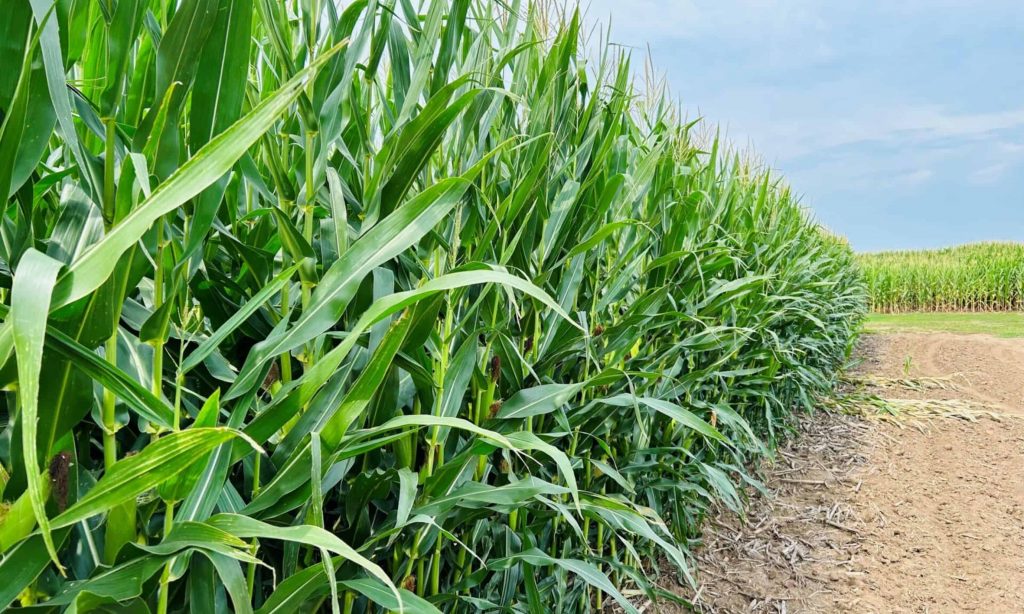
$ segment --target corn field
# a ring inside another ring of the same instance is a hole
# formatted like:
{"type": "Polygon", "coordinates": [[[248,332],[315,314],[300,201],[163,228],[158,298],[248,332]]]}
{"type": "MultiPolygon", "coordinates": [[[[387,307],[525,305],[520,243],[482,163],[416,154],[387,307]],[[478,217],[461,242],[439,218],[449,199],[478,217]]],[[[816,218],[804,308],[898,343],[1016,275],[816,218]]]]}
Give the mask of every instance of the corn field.
{"type": "Polygon", "coordinates": [[[993,243],[972,244],[933,250],[878,252],[858,255],[858,260],[863,269],[870,295],[871,309],[876,312],[893,313],[920,311],[1024,311],[1024,243],[993,243]]]}
{"type": "Polygon", "coordinates": [[[255,0],[10,0],[0,23],[0,189],[7,199],[0,229],[0,361],[4,390],[0,413],[0,608],[32,606],[75,612],[589,612],[613,602],[632,613],[641,599],[671,599],[654,585],[658,575],[694,583],[691,555],[704,514],[716,502],[740,511],[750,463],[770,453],[792,416],[831,390],[865,312],[866,290],[850,248],[809,221],[782,180],[720,147],[713,129],[681,118],[674,100],[637,88],[626,52],[596,42],[577,14],[500,0],[255,0]]]}

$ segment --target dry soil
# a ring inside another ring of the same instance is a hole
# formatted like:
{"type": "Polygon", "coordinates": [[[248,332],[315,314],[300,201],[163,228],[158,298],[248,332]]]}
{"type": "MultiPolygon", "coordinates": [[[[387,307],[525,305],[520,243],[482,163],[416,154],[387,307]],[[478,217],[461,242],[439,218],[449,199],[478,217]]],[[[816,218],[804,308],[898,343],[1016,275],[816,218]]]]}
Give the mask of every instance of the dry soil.
{"type": "MultiPolygon", "coordinates": [[[[858,351],[863,361],[853,375],[875,381],[874,392],[884,398],[945,403],[989,411],[885,420],[839,414],[818,414],[801,422],[800,432],[764,475],[772,495],[754,497],[745,522],[724,511],[707,520],[705,545],[699,550],[700,586],[697,592],[678,587],[665,587],[694,601],[699,612],[962,612],[1005,613],[1024,612],[1024,341],[977,335],[929,334],[867,335],[858,351]]],[[[659,605],[647,604],[647,611],[659,611],[659,605]]],[[[662,612],[684,611],[660,605],[662,612]]]]}

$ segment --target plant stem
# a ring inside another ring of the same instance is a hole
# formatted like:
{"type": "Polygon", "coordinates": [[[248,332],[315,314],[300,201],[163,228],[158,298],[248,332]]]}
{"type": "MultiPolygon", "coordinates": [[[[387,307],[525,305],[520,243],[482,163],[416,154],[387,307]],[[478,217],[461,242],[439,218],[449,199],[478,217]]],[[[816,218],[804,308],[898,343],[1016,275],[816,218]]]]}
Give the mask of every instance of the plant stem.
{"type": "Polygon", "coordinates": [[[443,543],[442,538],[443,536],[439,534],[437,540],[431,564],[430,593],[431,597],[440,593],[440,573],[442,546],[443,543]]]}
{"type": "MultiPolygon", "coordinates": [[[[287,384],[292,380],[291,359],[289,351],[280,355],[280,375],[282,383],[287,384]]],[[[291,311],[290,300],[290,286],[286,283],[281,290],[281,319],[289,319],[291,311]]],[[[286,215],[290,215],[292,210],[291,201],[287,200],[282,200],[282,209],[286,215]]],[[[291,263],[286,249],[282,255],[282,267],[286,267],[291,263]]]]}
{"type": "MultiPolygon", "coordinates": [[[[164,244],[163,221],[161,218],[157,223],[157,257],[154,275],[154,313],[163,306],[164,298],[163,280],[164,276],[164,244]]],[[[164,342],[163,337],[164,331],[160,330],[160,336],[153,342],[154,352],[152,367],[152,393],[159,398],[162,394],[163,382],[163,358],[164,342]]],[[[166,614],[168,606],[172,560],[167,562],[161,575],[158,608],[158,614],[166,614]]],[[[172,427],[175,432],[180,429],[180,410],[182,381],[180,375],[176,380],[172,427]]],[[[173,515],[174,501],[165,501],[165,508],[163,536],[165,541],[173,528],[173,515]]]]}
{"type": "MultiPolygon", "coordinates": [[[[156,263],[154,275],[153,306],[154,313],[162,307],[164,300],[164,290],[163,286],[164,272],[164,253],[165,247],[164,242],[163,219],[157,221],[157,248],[156,263]]],[[[162,393],[163,352],[164,342],[162,337],[153,341],[154,353],[152,367],[152,393],[159,398],[162,393]]]]}
{"type": "MultiPolygon", "coordinates": [[[[103,403],[101,412],[103,428],[104,468],[109,471],[117,459],[116,436],[116,395],[108,388],[104,388],[103,403]]],[[[117,330],[116,323],[114,332],[105,344],[105,356],[107,363],[116,368],[117,362],[117,330]]]]}
{"type": "MultiPolygon", "coordinates": [[[[171,568],[171,563],[169,560],[165,565],[161,576],[158,606],[158,614],[167,614],[169,597],[169,587],[171,568]]],[[[173,526],[173,502],[167,501],[164,520],[163,539],[166,539],[173,526]]]]}
{"type": "MultiPolygon", "coordinates": [[[[254,458],[253,482],[252,491],[252,500],[258,495],[260,488],[260,479],[261,455],[257,453],[254,458]]],[[[255,575],[257,564],[254,562],[250,562],[247,571],[247,587],[250,600],[251,601],[254,589],[255,575]]],[[[251,554],[255,558],[259,545],[258,540],[254,538],[251,543],[251,554]]]]}
{"type": "MultiPolygon", "coordinates": [[[[104,163],[104,190],[103,203],[107,233],[113,228],[116,192],[115,181],[115,123],[113,118],[106,118],[104,122],[106,127],[105,158],[104,163]]],[[[105,387],[101,412],[103,431],[104,465],[105,470],[109,470],[117,460],[116,439],[116,397],[110,389],[105,387]]],[[[105,346],[105,359],[112,367],[117,368],[117,333],[119,317],[115,317],[113,323],[113,331],[105,346]]]]}
{"type": "MultiPolygon", "coordinates": [[[[303,216],[303,236],[307,243],[312,245],[313,239],[315,187],[313,183],[314,143],[315,132],[309,130],[305,131],[305,202],[302,210],[303,216]]],[[[312,284],[302,281],[302,305],[304,310],[308,305],[311,297],[312,284]]],[[[314,357],[309,356],[308,360],[312,361],[314,357]]]]}
{"type": "MultiPolygon", "coordinates": [[[[246,579],[248,595],[251,603],[254,592],[256,564],[251,562],[248,566],[246,579]]],[[[250,554],[254,557],[256,556],[258,549],[258,543],[254,538],[250,550],[250,554]]]]}

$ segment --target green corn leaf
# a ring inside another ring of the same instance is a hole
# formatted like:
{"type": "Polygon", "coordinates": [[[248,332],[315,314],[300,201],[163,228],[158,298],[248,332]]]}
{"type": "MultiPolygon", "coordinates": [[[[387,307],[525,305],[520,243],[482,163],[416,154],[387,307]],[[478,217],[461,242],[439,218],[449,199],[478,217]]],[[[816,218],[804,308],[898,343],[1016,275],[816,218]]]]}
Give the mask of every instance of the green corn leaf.
{"type": "Polygon", "coordinates": [[[402,467],[398,472],[400,483],[400,489],[399,500],[396,513],[396,526],[404,526],[408,521],[413,505],[417,490],[418,480],[418,475],[407,468],[402,467]]]}
{"type": "Polygon", "coordinates": [[[396,600],[388,585],[375,578],[361,578],[359,579],[343,581],[339,585],[363,595],[382,608],[394,611],[400,611],[406,614],[439,614],[440,610],[428,601],[407,590],[400,589],[401,601],[396,600]]]}
{"type": "Polygon", "coordinates": [[[521,480],[513,481],[503,486],[492,486],[474,482],[469,482],[445,495],[434,499],[416,508],[414,513],[430,516],[436,516],[445,513],[458,506],[472,509],[493,506],[508,509],[525,504],[538,496],[563,495],[570,493],[568,489],[534,477],[528,477],[521,480]]]}
{"type": "Polygon", "coordinates": [[[453,177],[427,189],[363,235],[324,275],[312,296],[311,303],[285,335],[258,345],[250,355],[238,379],[225,398],[231,399],[250,389],[256,382],[259,370],[267,359],[295,348],[331,327],[345,310],[361,282],[370,271],[398,255],[425,235],[451,210],[469,187],[469,182],[453,177]]]}
{"type": "Polygon", "coordinates": [[[634,614],[639,614],[639,610],[634,606],[616,589],[607,576],[592,564],[578,559],[566,559],[554,558],[537,549],[531,549],[519,554],[492,562],[495,569],[503,569],[510,565],[521,562],[540,567],[555,565],[562,568],[576,575],[589,584],[613,597],[625,611],[634,614]]]}
{"type": "Polygon", "coordinates": [[[544,303],[568,321],[572,322],[553,299],[533,284],[504,272],[475,270],[445,275],[427,282],[415,290],[391,294],[375,302],[363,314],[343,341],[329,352],[287,390],[280,393],[277,399],[272,403],[246,427],[245,433],[257,441],[265,441],[293,415],[296,408],[305,405],[319,387],[330,377],[356,344],[360,336],[372,326],[386,318],[429,297],[447,290],[483,283],[497,283],[521,290],[544,303]]]}
{"type": "Polygon", "coordinates": [[[664,400],[647,397],[640,397],[628,394],[622,394],[611,398],[601,399],[600,403],[618,406],[630,406],[637,404],[646,406],[668,417],[686,427],[695,431],[708,438],[728,443],[728,439],[712,426],[689,411],[678,405],[664,400]]]}
{"type": "Polygon", "coordinates": [[[218,514],[205,522],[243,539],[250,538],[275,539],[300,543],[329,551],[357,565],[385,584],[385,585],[401,604],[401,597],[397,589],[383,569],[363,556],[335,535],[321,528],[307,525],[284,527],[276,527],[248,517],[235,514],[218,514]]]}
{"type": "Polygon", "coordinates": [[[71,362],[74,368],[81,371],[123,400],[132,410],[152,423],[167,428],[171,428],[174,414],[173,409],[149,390],[140,385],[137,381],[59,331],[51,327],[47,332],[47,347],[71,362]]]}
{"type": "MultiPolygon", "coordinates": [[[[35,533],[19,543],[4,554],[0,561],[0,575],[4,580],[0,585],[0,608],[7,609],[15,601],[25,588],[31,585],[47,566],[50,561],[48,549],[41,534],[35,533]]],[[[63,546],[71,532],[71,529],[58,529],[53,532],[53,543],[59,547],[63,546]]]]}
{"type": "Polygon", "coordinates": [[[191,612],[198,614],[216,614],[218,606],[223,605],[218,603],[218,582],[215,569],[206,557],[194,556],[189,559],[187,572],[188,576],[188,602],[191,612]]]}
{"type": "Polygon", "coordinates": [[[381,189],[380,200],[380,210],[383,215],[389,215],[404,196],[433,151],[438,146],[445,131],[451,123],[479,94],[479,90],[471,90],[463,94],[450,105],[447,105],[448,95],[462,84],[457,82],[448,86],[447,91],[434,97],[417,117],[396,138],[395,147],[402,147],[395,150],[393,168],[390,177],[381,189]]]}
{"type": "Polygon", "coordinates": [[[219,553],[206,550],[202,550],[202,555],[209,559],[214,567],[220,580],[231,600],[234,612],[241,614],[249,614],[253,611],[245,578],[238,561],[219,553]]]}
{"type": "MultiPolygon", "coordinates": [[[[169,434],[146,446],[141,453],[119,460],[82,499],[54,519],[52,524],[56,528],[68,526],[104,512],[160,484],[190,467],[219,445],[237,437],[246,438],[240,433],[227,428],[195,428],[169,434]]],[[[250,442],[258,451],[258,446],[250,442]]]]}
{"type": "Polygon", "coordinates": [[[139,341],[144,343],[161,342],[166,341],[170,328],[171,318],[176,310],[176,305],[170,301],[166,301],[159,306],[145,321],[139,331],[139,341]]]}
{"type": "Polygon", "coordinates": [[[106,83],[99,100],[99,106],[103,117],[114,117],[124,95],[123,91],[125,78],[131,56],[132,47],[138,37],[142,24],[146,6],[144,0],[119,0],[108,28],[106,39],[106,66],[105,75],[106,83]]]}
{"type": "Polygon", "coordinates": [[[97,193],[101,182],[93,174],[93,168],[80,142],[74,125],[61,45],[58,22],[53,12],[59,8],[49,0],[29,0],[36,21],[40,29],[40,44],[48,91],[61,134],[79,168],[82,178],[93,193],[97,193]]]}
{"type": "Polygon", "coordinates": [[[16,168],[27,120],[32,74],[32,68],[31,63],[36,41],[33,36],[33,41],[28,47],[23,58],[19,58],[20,62],[20,69],[12,99],[0,124],[0,194],[6,198],[11,192],[13,176],[16,168]]]}
{"type": "Polygon", "coordinates": [[[54,309],[69,304],[94,290],[108,278],[118,257],[134,244],[156,220],[195,196],[225,173],[292,103],[305,85],[334,53],[345,47],[343,42],[321,55],[314,63],[307,67],[228,129],[213,139],[192,157],[98,243],[73,264],[61,278],[54,293],[54,309]]]}
{"type": "Polygon", "coordinates": [[[89,607],[109,601],[114,603],[128,600],[142,595],[143,583],[155,575],[163,566],[166,557],[156,556],[145,556],[115,567],[86,580],[70,584],[46,603],[55,606],[76,604],[71,610],[84,610],[88,611],[89,607]]]}
{"type": "Polygon", "coordinates": [[[167,177],[177,167],[180,147],[180,138],[178,128],[178,118],[184,107],[188,93],[197,75],[201,53],[216,20],[219,1],[183,0],[178,5],[157,47],[155,83],[155,98],[164,102],[157,107],[151,108],[140,124],[135,137],[136,149],[146,142],[146,157],[150,160],[154,173],[161,177],[167,177]]]}
{"type": "Polygon", "coordinates": [[[516,393],[503,403],[495,417],[501,419],[519,419],[547,414],[555,411],[566,403],[584,387],[580,382],[571,384],[546,384],[522,390],[516,393]]]}
{"type": "Polygon", "coordinates": [[[343,452],[350,447],[355,445],[359,442],[388,431],[404,429],[410,427],[442,426],[461,430],[475,434],[501,447],[513,450],[520,449],[513,443],[512,439],[500,433],[476,425],[466,420],[458,418],[426,415],[408,415],[393,418],[381,425],[355,432],[343,441],[339,451],[343,452]]]}
{"type": "Polygon", "coordinates": [[[183,373],[187,373],[203,362],[207,357],[217,349],[224,340],[258,310],[265,305],[267,301],[289,283],[300,265],[296,263],[284,270],[262,288],[221,326],[190,353],[179,369],[183,373]]]}
{"type": "MultiPolygon", "coordinates": [[[[0,521],[0,552],[5,551],[32,533],[36,526],[36,520],[33,510],[31,492],[24,492],[12,503],[7,506],[0,521]]],[[[51,490],[47,475],[43,475],[43,492],[44,498],[49,497],[51,490]]]]}
{"type": "MultiPolygon", "coordinates": [[[[262,608],[257,610],[257,614],[281,614],[299,611],[306,602],[326,593],[327,583],[322,566],[315,566],[300,571],[281,582],[262,608]]],[[[405,589],[399,589],[402,598],[400,603],[395,597],[388,585],[374,577],[369,577],[338,582],[339,586],[362,595],[383,608],[408,614],[438,614],[439,610],[428,601],[405,589]]],[[[333,562],[336,567],[344,562],[344,557],[334,557],[333,562]]]]}
{"type": "Polygon", "coordinates": [[[28,477],[28,489],[32,505],[32,510],[51,558],[63,575],[64,570],[59,561],[47,514],[43,483],[39,474],[40,464],[37,454],[36,434],[37,430],[40,371],[46,331],[46,315],[50,310],[51,294],[63,264],[31,248],[24,254],[16,272],[11,294],[11,308],[8,321],[12,323],[14,343],[18,369],[20,415],[24,469],[28,477]]]}
{"type": "Polygon", "coordinates": [[[663,610],[652,561],[694,583],[689,566],[701,518],[718,506],[741,511],[743,487],[760,487],[743,467],[758,464],[785,435],[792,412],[829,396],[856,340],[869,288],[878,309],[1020,309],[1020,250],[994,246],[950,253],[861,258],[807,215],[783,178],[734,151],[705,121],[680,121],[676,100],[636,84],[628,51],[584,42],[585,16],[572,5],[554,19],[534,0],[291,2],[232,0],[18,0],[0,21],[0,117],[0,184],[6,201],[0,227],[0,387],[8,392],[11,444],[0,472],[0,571],[0,607],[132,612],[455,611],[592,611],[641,593],[663,610]],[[969,286],[988,298],[932,290],[975,268],[987,282],[969,286]],[[53,554],[70,569],[73,580],[58,575],[53,554]],[[39,363],[22,360],[29,346],[43,353],[39,363]],[[33,261],[59,270],[33,276],[33,261]],[[36,527],[41,502],[51,530],[36,527]],[[24,436],[36,443],[30,470],[24,436]],[[22,429],[34,411],[39,426],[22,429]]]}
{"type": "Polygon", "coordinates": [[[530,432],[517,432],[506,436],[515,449],[525,451],[539,451],[546,455],[555,463],[562,478],[568,487],[578,510],[580,506],[579,491],[571,463],[567,455],[549,443],[545,442],[536,435],[530,432]]]}
{"type": "Polygon", "coordinates": [[[192,149],[197,151],[212,138],[229,127],[239,118],[243,103],[252,37],[251,32],[253,4],[242,0],[218,0],[215,21],[200,54],[191,101],[189,122],[190,126],[189,136],[192,149]]]}
{"type": "MultiPolygon", "coordinates": [[[[210,457],[209,452],[200,459],[193,463],[186,469],[179,472],[158,486],[157,492],[164,501],[175,502],[183,500],[192,490],[201,476],[210,457]]],[[[218,389],[207,398],[190,428],[212,428],[217,426],[220,409],[220,390],[218,389]]]]}

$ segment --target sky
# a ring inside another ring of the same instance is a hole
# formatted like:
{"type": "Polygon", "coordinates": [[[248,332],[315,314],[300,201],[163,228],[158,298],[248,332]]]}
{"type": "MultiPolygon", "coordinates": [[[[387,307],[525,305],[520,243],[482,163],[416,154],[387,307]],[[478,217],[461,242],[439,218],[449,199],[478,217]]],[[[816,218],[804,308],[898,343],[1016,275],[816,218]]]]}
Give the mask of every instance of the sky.
{"type": "Polygon", "coordinates": [[[611,23],[611,42],[633,48],[634,65],[641,68],[649,50],[652,62],[691,117],[701,116],[722,126],[735,146],[753,148],[770,165],[784,175],[819,222],[848,237],[856,251],[934,247],[983,240],[1024,240],[1024,0],[589,0],[588,24],[611,23]]]}

